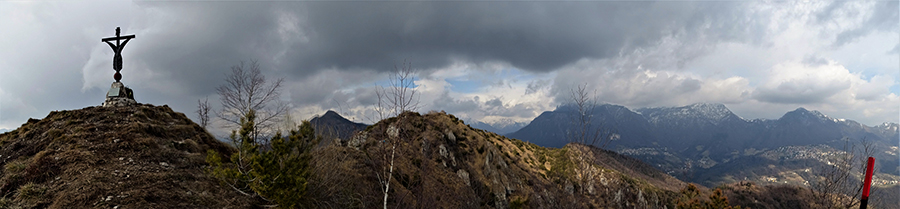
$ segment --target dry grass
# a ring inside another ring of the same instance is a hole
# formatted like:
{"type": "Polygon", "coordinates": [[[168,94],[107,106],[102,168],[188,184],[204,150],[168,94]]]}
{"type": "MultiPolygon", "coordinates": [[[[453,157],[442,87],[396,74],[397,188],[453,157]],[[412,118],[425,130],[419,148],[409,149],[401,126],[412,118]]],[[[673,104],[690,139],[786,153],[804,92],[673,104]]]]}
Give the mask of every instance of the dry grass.
{"type": "Polygon", "coordinates": [[[223,153],[232,153],[228,146],[216,140],[204,130],[180,113],[176,113],[166,106],[139,105],[141,106],[114,108],[90,107],[79,110],[52,112],[43,120],[30,120],[18,129],[0,136],[0,162],[4,169],[0,182],[0,203],[10,207],[83,208],[88,207],[161,208],[198,208],[249,207],[253,203],[236,193],[219,185],[217,181],[206,176],[203,170],[206,149],[213,149],[223,153]]]}
{"type": "MultiPolygon", "coordinates": [[[[368,138],[359,151],[351,148],[329,148],[341,152],[343,156],[380,156],[385,150],[377,149],[385,136],[385,130],[390,126],[399,127],[404,140],[398,150],[394,178],[391,185],[389,207],[412,208],[510,208],[552,208],[613,207],[617,204],[636,206],[650,206],[647,202],[663,205],[675,192],[657,187],[645,181],[634,179],[607,169],[608,184],[602,188],[603,192],[586,198],[567,191],[571,187],[574,170],[569,149],[552,149],[472,128],[453,116],[445,113],[432,112],[427,114],[406,113],[397,118],[387,119],[367,128],[365,134],[368,138]],[[615,195],[618,191],[622,197],[616,202],[615,195]]],[[[372,185],[360,190],[363,196],[355,199],[373,199],[380,204],[378,197],[365,197],[380,195],[372,168],[381,168],[384,163],[374,158],[355,162],[353,157],[343,157],[327,156],[334,161],[318,159],[319,163],[348,172],[358,172],[360,165],[371,168],[360,176],[346,178],[369,180],[372,185]]],[[[329,174],[323,176],[347,176],[347,174],[329,174]]]]}

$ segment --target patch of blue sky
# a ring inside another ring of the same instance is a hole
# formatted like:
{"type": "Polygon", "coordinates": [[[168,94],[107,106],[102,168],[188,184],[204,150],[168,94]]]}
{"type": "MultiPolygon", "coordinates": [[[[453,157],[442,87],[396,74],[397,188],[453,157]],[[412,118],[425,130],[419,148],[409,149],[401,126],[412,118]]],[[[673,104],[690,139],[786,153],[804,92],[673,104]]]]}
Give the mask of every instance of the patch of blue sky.
{"type": "Polygon", "coordinates": [[[529,73],[525,73],[524,71],[514,68],[510,68],[502,70],[501,70],[499,74],[503,77],[511,78],[519,80],[529,80],[534,78],[535,76],[534,75],[529,73]]]}
{"type": "MultiPolygon", "coordinates": [[[[860,74],[860,78],[866,81],[871,82],[872,82],[873,77],[880,75],[877,71],[873,70],[864,70],[859,72],[860,74]]],[[[890,75],[886,75],[880,74],[883,76],[892,76],[895,81],[895,83],[890,86],[889,89],[890,92],[895,94],[900,95],[900,83],[897,82],[900,81],[900,78],[896,77],[898,75],[896,74],[890,75]]]]}
{"type": "Polygon", "coordinates": [[[463,93],[474,93],[478,92],[481,87],[484,86],[483,82],[481,81],[472,80],[468,79],[446,79],[446,80],[450,85],[450,90],[454,92],[463,93]]]}

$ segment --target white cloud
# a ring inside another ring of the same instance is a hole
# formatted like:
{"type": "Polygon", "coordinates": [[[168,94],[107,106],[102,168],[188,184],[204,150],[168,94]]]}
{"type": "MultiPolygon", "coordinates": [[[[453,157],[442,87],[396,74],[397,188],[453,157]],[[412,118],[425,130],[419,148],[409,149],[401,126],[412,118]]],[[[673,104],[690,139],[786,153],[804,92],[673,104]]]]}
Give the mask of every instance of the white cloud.
{"type": "Polygon", "coordinates": [[[600,102],[623,105],[632,108],[636,108],[652,106],[673,106],[684,105],[699,102],[734,103],[741,102],[747,99],[750,90],[747,79],[737,76],[721,79],[714,77],[700,77],[689,72],[677,71],[647,70],[640,66],[636,69],[617,69],[615,65],[605,60],[583,60],[562,70],[556,78],[552,91],[557,102],[564,103],[569,100],[569,91],[576,85],[587,83],[589,90],[595,92],[600,102]]]}
{"type": "Polygon", "coordinates": [[[795,104],[813,104],[822,102],[840,92],[850,88],[852,76],[846,68],[835,63],[813,67],[793,62],[775,65],[769,71],[769,75],[764,83],[757,88],[753,98],[765,102],[795,104]]]}
{"type": "Polygon", "coordinates": [[[878,75],[868,78],[859,73],[855,73],[833,61],[829,61],[827,65],[813,66],[805,65],[795,61],[778,64],[771,69],[770,74],[765,83],[756,88],[753,100],[737,106],[734,112],[746,112],[761,118],[776,118],[781,116],[776,113],[782,113],[800,107],[822,111],[834,117],[852,119],[866,124],[873,125],[888,121],[896,122],[899,111],[896,102],[900,100],[897,94],[889,92],[889,88],[898,84],[890,75],[878,75]]]}

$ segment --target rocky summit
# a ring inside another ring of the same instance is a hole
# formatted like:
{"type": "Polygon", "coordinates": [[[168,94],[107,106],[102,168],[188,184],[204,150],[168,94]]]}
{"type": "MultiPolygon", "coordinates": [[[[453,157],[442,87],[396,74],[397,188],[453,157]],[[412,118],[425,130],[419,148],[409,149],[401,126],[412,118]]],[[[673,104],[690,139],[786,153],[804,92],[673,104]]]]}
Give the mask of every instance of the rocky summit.
{"type": "Polygon", "coordinates": [[[0,135],[0,162],[2,169],[0,176],[0,208],[241,208],[252,207],[250,202],[232,189],[221,186],[216,179],[207,176],[204,171],[206,151],[210,149],[223,153],[232,153],[232,148],[216,139],[181,113],[175,112],[167,106],[139,105],[122,107],[88,107],[80,110],[54,111],[42,119],[30,119],[19,128],[0,135]]]}

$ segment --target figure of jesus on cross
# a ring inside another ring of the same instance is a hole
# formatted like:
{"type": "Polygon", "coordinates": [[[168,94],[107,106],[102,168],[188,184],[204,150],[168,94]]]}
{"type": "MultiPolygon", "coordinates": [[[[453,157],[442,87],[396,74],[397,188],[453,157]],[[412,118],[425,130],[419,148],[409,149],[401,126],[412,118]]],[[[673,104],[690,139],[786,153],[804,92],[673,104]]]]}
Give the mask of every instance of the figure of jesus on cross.
{"type": "Polygon", "coordinates": [[[120,29],[118,26],[116,29],[116,36],[114,37],[103,38],[101,41],[107,43],[111,47],[114,52],[113,65],[113,69],[117,72],[114,74],[114,78],[118,83],[121,79],[121,75],[119,72],[122,68],[122,58],[121,54],[122,50],[129,40],[135,38],[135,35],[120,36],[120,29]],[[119,41],[124,39],[124,43],[119,41]],[[115,41],[115,44],[114,44],[110,41],[115,41]]]}

